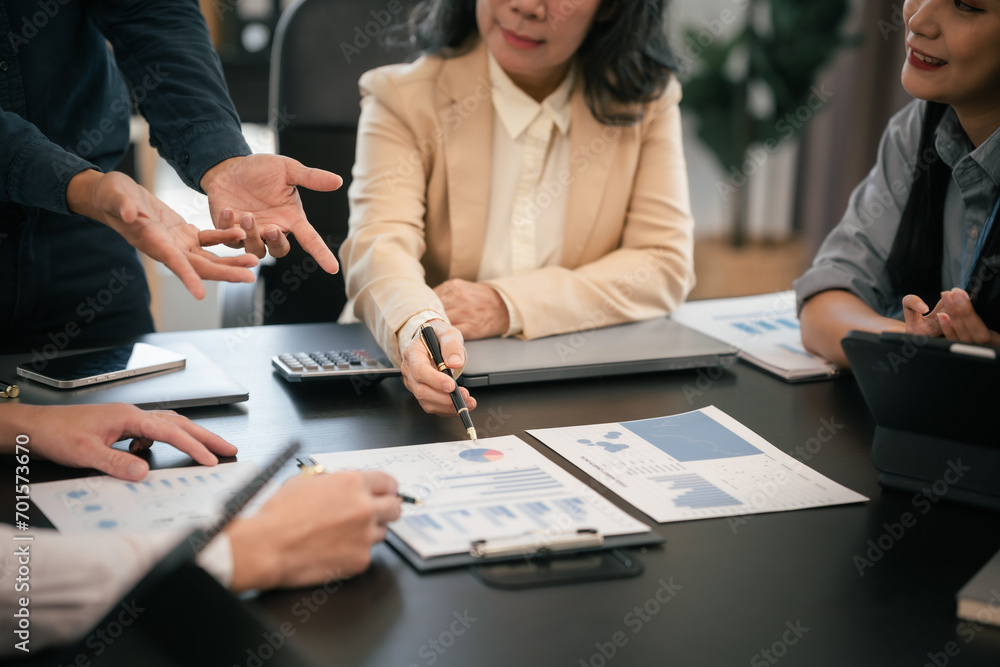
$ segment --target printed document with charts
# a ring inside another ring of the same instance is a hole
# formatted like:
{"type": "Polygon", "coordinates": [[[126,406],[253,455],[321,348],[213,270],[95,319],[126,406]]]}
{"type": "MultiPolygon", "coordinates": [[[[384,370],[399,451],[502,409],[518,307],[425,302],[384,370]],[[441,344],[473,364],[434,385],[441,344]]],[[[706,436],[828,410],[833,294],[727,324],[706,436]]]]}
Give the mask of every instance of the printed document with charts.
{"type": "MultiPolygon", "coordinates": [[[[120,531],[146,531],[178,528],[189,529],[215,519],[222,512],[224,503],[228,500],[259,471],[259,467],[250,461],[220,464],[212,467],[195,466],[153,470],[141,482],[131,482],[104,475],[97,475],[58,481],[32,484],[32,500],[61,533],[111,532],[120,531]]],[[[257,507],[269,492],[261,492],[254,500],[251,507],[257,507]]],[[[277,488],[273,483],[268,489],[277,488]]]]}
{"type": "Polygon", "coordinates": [[[629,422],[533,430],[529,433],[658,522],[667,522],[791,510],[866,501],[865,497],[832,481],[781,451],[731,417],[712,405],[701,410],[670,416],[629,422]]]}
{"type": "Polygon", "coordinates": [[[579,529],[593,529],[605,536],[648,533],[649,527],[637,521],[515,436],[480,439],[477,443],[463,441],[311,455],[312,461],[329,471],[379,469],[393,475],[399,483],[399,491],[421,500],[421,505],[404,504],[402,517],[390,526],[391,530],[424,559],[468,552],[473,541],[537,536],[540,541],[553,535],[571,533],[579,529]]]}
{"type": "Polygon", "coordinates": [[[802,343],[794,291],[752,296],[687,302],[671,315],[671,319],[737,348],[741,358],[789,382],[794,382],[836,377],[838,368],[825,360],[806,351],[802,343]]]}

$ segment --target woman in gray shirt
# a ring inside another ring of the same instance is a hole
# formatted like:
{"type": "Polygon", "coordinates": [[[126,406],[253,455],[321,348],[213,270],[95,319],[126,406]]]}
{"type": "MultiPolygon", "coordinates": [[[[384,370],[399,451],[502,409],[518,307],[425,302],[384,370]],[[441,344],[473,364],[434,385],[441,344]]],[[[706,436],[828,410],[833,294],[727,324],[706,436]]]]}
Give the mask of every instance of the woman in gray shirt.
{"type": "Polygon", "coordinates": [[[982,344],[1000,345],[1000,315],[991,313],[989,303],[1000,272],[1000,229],[990,232],[1000,204],[1000,53],[1000,0],[906,0],[903,12],[907,30],[907,58],[901,77],[904,88],[916,99],[890,120],[880,143],[876,165],[852,194],[846,214],[821,247],[811,268],[795,283],[805,347],[843,367],[848,365],[840,343],[849,330],[900,331],[982,344]]]}

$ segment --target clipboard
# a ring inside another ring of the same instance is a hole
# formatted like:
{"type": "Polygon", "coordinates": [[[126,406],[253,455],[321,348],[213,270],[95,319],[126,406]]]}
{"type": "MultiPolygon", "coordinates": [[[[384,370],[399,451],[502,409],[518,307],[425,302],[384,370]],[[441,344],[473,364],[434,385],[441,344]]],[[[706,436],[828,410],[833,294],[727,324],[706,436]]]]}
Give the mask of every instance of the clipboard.
{"type": "Polygon", "coordinates": [[[221,516],[209,525],[194,529],[137,582],[91,631],[63,652],[57,664],[88,664],[100,667],[130,667],[142,660],[136,656],[157,656],[156,664],[183,667],[194,664],[245,664],[248,647],[256,648],[264,642],[269,655],[267,665],[281,667],[307,667],[311,665],[290,646],[285,636],[259,618],[211,576],[194,562],[196,556],[247,504],[300,448],[298,441],[288,445],[259,473],[225,502],[221,516]]]}
{"type": "MultiPolygon", "coordinates": [[[[571,558],[586,555],[591,563],[593,554],[628,547],[663,543],[663,539],[646,523],[639,521],[514,434],[480,439],[474,443],[460,441],[314,454],[309,458],[329,471],[379,469],[395,476],[401,492],[418,501],[405,506],[401,518],[390,526],[385,541],[420,573],[471,566],[480,569],[503,563],[507,573],[520,563],[532,568],[545,561],[569,567],[571,558]]],[[[633,557],[606,561],[603,566],[588,567],[581,559],[575,580],[609,577],[609,570],[623,570],[636,574],[642,570],[633,557]]],[[[537,585],[547,585],[544,574],[521,578],[538,580],[537,585]]]]}
{"type": "Polygon", "coordinates": [[[476,578],[491,587],[514,590],[638,576],[645,570],[636,556],[623,552],[623,548],[662,545],[665,539],[654,531],[606,537],[591,529],[583,529],[574,533],[541,536],[528,534],[490,541],[478,540],[470,542],[470,552],[424,559],[390,528],[385,541],[421,574],[466,566],[476,578]]]}
{"type": "Polygon", "coordinates": [[[605,537],[594,532],[595,539],[572,541],[577,536],[571,533],[552,536],[549,540],[540,542],[537,535],[524,535],[523,542],[517,543],[515,536],[502,540],[511,551],[497,554],[476,555],[471,551],[476,544],[489,544],[484,539],[470,542],[470,552],[427,558],[423,558],[401,538],[393,532],[391,526],[386,535],[386,541],[420,573],[463,567],[572,557],[576,555],[623,548],[659,545],[666,541],[655,531],[605,537]]]}

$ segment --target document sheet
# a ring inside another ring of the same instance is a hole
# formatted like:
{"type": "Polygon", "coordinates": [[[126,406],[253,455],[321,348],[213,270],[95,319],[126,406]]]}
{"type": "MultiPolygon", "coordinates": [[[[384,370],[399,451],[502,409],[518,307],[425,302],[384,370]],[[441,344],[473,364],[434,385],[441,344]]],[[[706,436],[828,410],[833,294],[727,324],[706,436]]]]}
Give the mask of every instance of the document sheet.
{"type": "Polygon", "coordinates": [[[402,517],[389,528],[423,558],[469,552],[473,541],[523,537],[526,548],[552,538],[585,529],[594,529],[606,536],[647,532],[649,527],[634,519],[515,436],[480,439],[477,443],[465,441],[312,455],[313,461],[328,470],[361,469],[379,469],[393,475],[399,483],[400,492],[420,499],[421,505],[404,504],[402,517]]]}
{"type": "Polygon", "coordinates": [[[864,501],[865,497],[826,478],[777,448],[714,406],[700,410],[671,416],[628,422],[533,430],[529,433],[658,522],[667,522],[791,510],[864,501]]]}
{"type": "Polygon", "coordinates": [[[787,291],[754,296],[687,302],[671,315],[672,319],[700,332],[736,347],[741,358],[789,381],[836,376],[836,367],[825,360],[806,351],[802,344],[794,291],[787,291]]]}
{"type": "Polygon", "coordinates": [[[198,466],[152,470],[142,482],[129,482],[104,475],[100,475],[31,485],[32,500],[60,532],[71,533],[110,531],[144,531],[183,527],[192,528],[218,517],[224,503],[260,470],[252,461],[221,464],[211,467],[198,466]]]}

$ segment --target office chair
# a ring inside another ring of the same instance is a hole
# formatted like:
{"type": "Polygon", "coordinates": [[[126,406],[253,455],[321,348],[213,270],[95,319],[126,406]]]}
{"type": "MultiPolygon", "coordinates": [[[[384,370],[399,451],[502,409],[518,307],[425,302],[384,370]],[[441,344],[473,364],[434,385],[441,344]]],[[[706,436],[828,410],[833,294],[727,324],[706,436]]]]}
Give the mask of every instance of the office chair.
{"type": "MultiPolygon", "coordinates": [[[[269,114],[271,127],[276,131],[278,153],[295,159],[308,166],[333,171],[344,178],[344,186],[334,193],[318,193],[299,188],[306,217],[336,254],[347,234],[349,210],[347,196],[354,159],[360,107],[359,77],[368,69],[401,61],[406,54],[401,50],[384,47],[385,28],[405,21],[413,2],[387,2],[383,0],[298,0],[283,12],[276,28],[271,63],[269,114]]],[[[271,264],[261,264],[258,283],[246,289],[227,284],[223,299],[223,326],[336,321],[347,301],[342,274],[328,275],[292,240],[290,253],[271,264]]]]}

